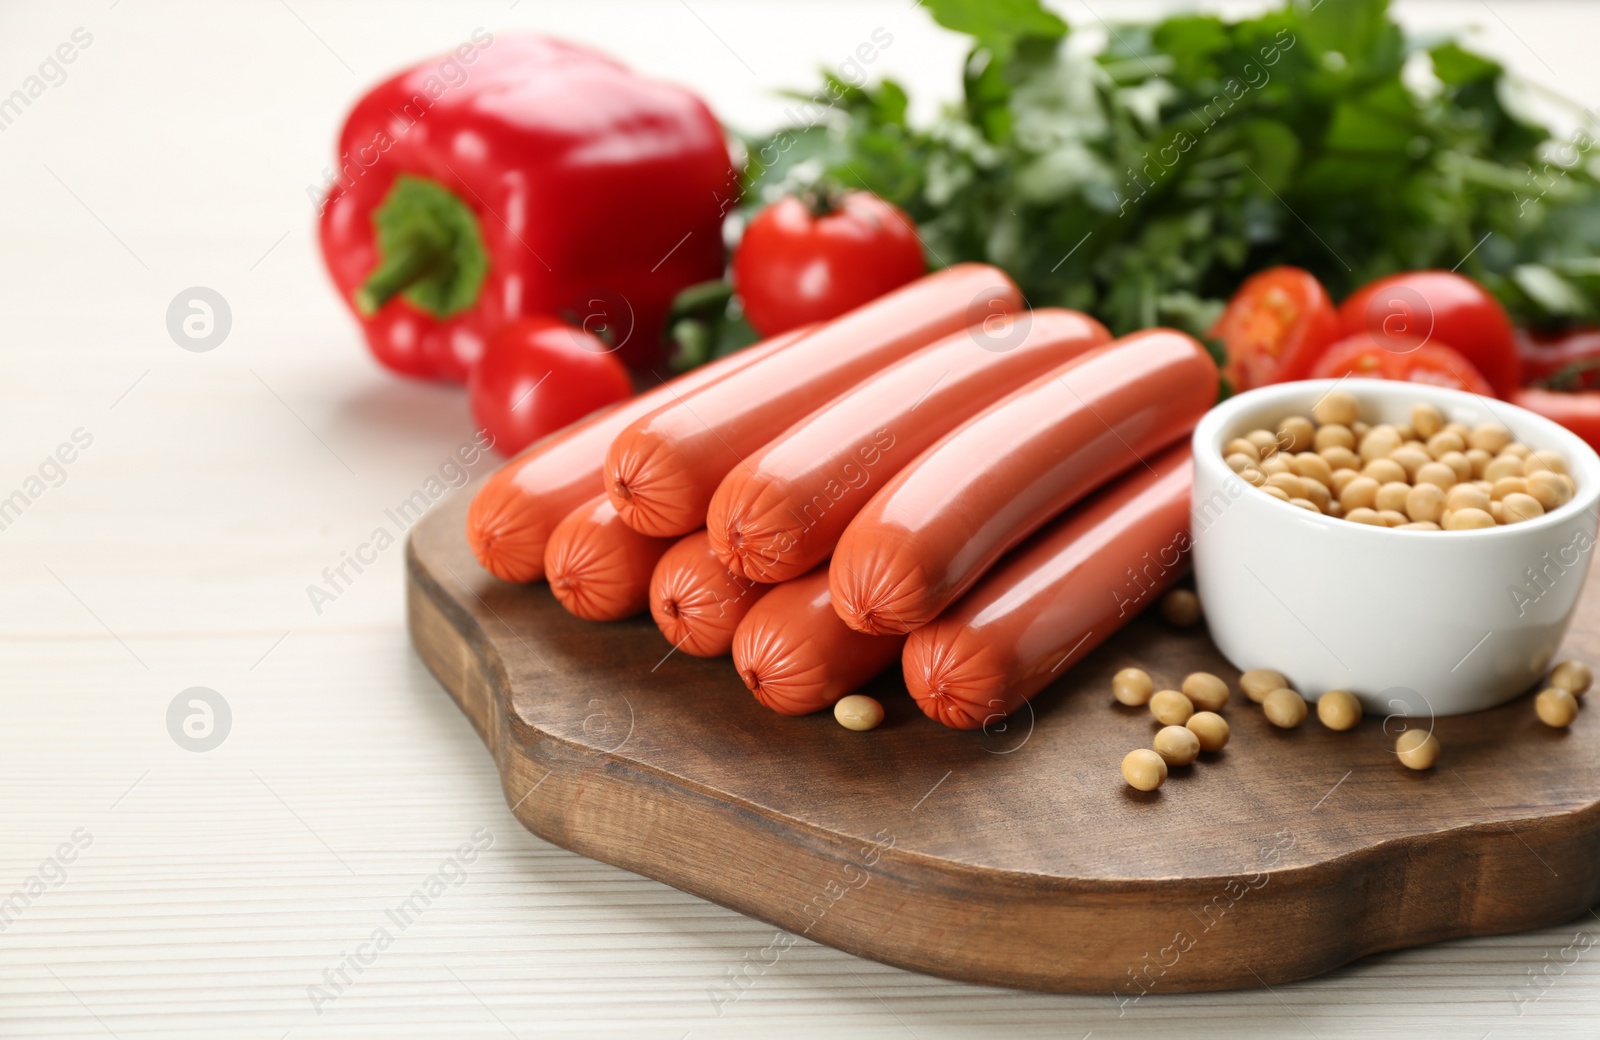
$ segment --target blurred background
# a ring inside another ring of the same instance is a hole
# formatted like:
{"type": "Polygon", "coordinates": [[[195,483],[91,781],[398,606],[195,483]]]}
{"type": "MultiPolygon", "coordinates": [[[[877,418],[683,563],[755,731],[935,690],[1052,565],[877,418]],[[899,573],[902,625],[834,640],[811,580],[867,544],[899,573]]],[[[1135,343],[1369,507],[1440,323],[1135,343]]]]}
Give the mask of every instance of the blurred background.
{"type": "MultiPolygon", "coordinates": [[[[641,71],[694,89],[726,125],[754,134],[785,121],[784,88],[810,89],[879,29],[893,36],[869,71],[904,83],[919,121],[958,97],[966,43],[905,0],[789,3],[682,0],[420,4],[257,0],[229,3],[9,1],[0,6],[0,100],[68,42],[75,52],[61,75],[0,125],[0,498],[26,487],[48,457],[67,458],[0,530],[0,895],[33,876],[64,842],[76,853],[0,934],[0,1034],[11,1036],[531,1036],[632,1034],[663,1037],[815,1034],[1137,1036],[1179,1026],[1194,1035],[1453,1036],[1592,1035],[1600,978],[1585,958],[1531,1008],[1516,1004],[1507,989],[1571,940],[1571,928],[1404,951],[1281,991],[1164,999],[1120,1016],[1113,1001],[984,990],[909,974],[802,942],[735,1007],[717,1014],[706,990],[771,938],[772,928],[534,839],[507,812],[493,767],[465,719],[411,655],[404,628],[403,548],[388,548],[331,602],[312,602],[306,590],[429,479],[474,437],[461,390],[404,380],[378,368],[329,282],[316,246],[314,201],[348,106],[379,78],[487,30],[529,28],[593,45],[641,71]],[[482,829],[493,839],[461,885],[324,1007],[312,995],[396,899],[482,829]],[[173,330],[172,305],[198,288],[214,293],[216,325],[202,349],[173,330]],[[206,738],[186,734],[168,709],[194,687],[215,714],[206,738]]],[[[1582,2],[1403,0],[1394,9],[1408,29],[1454,32],[1540,87],[1590,106],[1600,103],[1600,6],[1582,2]]],[[[1174,10],[1172,3],[1053,3],[1077,31],[1174,10]]],[[[1199,4],[1204,11],[1251,12],[1266,4],[1199,4]]]]}

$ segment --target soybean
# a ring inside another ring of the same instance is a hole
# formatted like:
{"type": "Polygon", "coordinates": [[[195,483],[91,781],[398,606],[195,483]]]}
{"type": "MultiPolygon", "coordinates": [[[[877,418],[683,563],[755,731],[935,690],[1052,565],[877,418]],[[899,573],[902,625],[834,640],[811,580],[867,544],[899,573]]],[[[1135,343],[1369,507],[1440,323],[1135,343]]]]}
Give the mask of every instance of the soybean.
{"type": "Polygon", "coordinates": [[[1568,660],[1557,664],[1551,673],[1549,680],[1551,685],[1566,690],[1575,697],[1581,697],[1591,686],[1593,679],[1591,669],[1585,663],[1575,660],[1568,660]]]}
{"type": "Polygon", "coordinates": [[[841,698],[834,706],[834,716],[841,725],[850,730],[860,732],[869,731],[875,728],[883,721],[885,714],[882,704],[873,697],[860,694],[852,694],[841,698]]]}
{"type": "Polygon", "coordinates": [[[1201,751],[1212,752],[1221,750],[1227,743],[1231,734],[1229,725],[1221,715],[1208,711],[1201,711],[1191,717],[1185,725],[1197,737],[1201,751]]]}
{"type": "Polygon", "coordinates": [[[1254,462],[1260,461],[1261,457],[1258,447],[1250,440],[1243,438],[1234,438],[1228,442],[1223,451],[1224,455],[1242,454],[1246,455],[1254,462]]]}
{"type": "Polygon", "coordinates": [[[1415,479],[1418,484],[1433,484],[1446,491],[1457,483],[1456,471],[1445,463],[1434,461],[1426,464],[1419,468],[1415,479]]]}
{"type": "Polygon", "coordinates": [[[1175,690],[1164,690],[1154,693],[1148,702],[1150,711],[1155,719],[1164,725],[1183,725],[1195,712],[1193,702],[1184,694],[1175,690]]]}
{"type": "Polygon", "coordinates": [[[1394,481],[1381,485],[1375,495],[1374,506],[1379,512],[1402,510],[1405,505],[1411,486],[1402,481],[1394,481]]]}
{"type": "Polygon", "coordinates": [[[1331,447],[1318,452],[1335,472],[1344,468],[1355,472],[1362,466],[1359,456],[1351,449],[1342,447],[1331,447]]]}
{"type": "Polygon", "coordinates": [[[1576,719],[1579,709],[1578,701],[1569,690],[1553,686],[1539,693],[1535,700],[1536,713],[1542,722],[1551,727],[1564,728],[1568,726],[1576,719]]]}
{"type": "Polygon", "coordinates": [[[1369,508],[1373,505],[1379,486],[1379,482],[1368,476],[1359,476],[1346,483],[1339,495],[1340,504],[1347,512],[1359,508],[1369,508]]]}
{"type": "Polygon", "coordinates": [[[1433,405],[1426,403],[1419,403],[1413,406],[1411,413],[1411,425],[1420,437],[1427,439],[1444,428],[1445,420],[1441,412],[1433,405]]]}
{"type": "Polygon", "coordinates": [[[1179,627],[1189,627],[1199,622],[1202,616],[1202,608],[1198,597],[1192,590],[1180,588],[1169,591],[1160,601],[1159,608],[1162,617],[1169,623],[1179,627]]]}
{"type": "Polygon", "coordinates": [[[1307,716],[1307,704],[1297,692],[1287,689],[1279,689],[1270,692],[1262,702],[1264,712],[1269,722],[1280,728],[1295,728],[1302,724],[1307,716]]]}
{"type": "Polygon", "coordinates": [[[1355,397],[1348,392],[1333,390],[1326,394],[1315,403],[1312,410],[1314,419],[1320,424],[1336,424],[1348,427],[1357,421],[1359,416],[1359,406],[1355,397]]]}
{"type": "Polygon", "coordinates": [[[1193,763],[1201,750],[1201,746],[1198,735],[1185,726],[1169,725],[1158,731],[1153,741],[1153,748],[1168,766],[1183,766],[1193,763]]]}
{"type": "Polygon", "coordinates": [[[1129,667],[1121,670],[1113,677],[1111,685],[1114,699],[1120,703],[1129,706],[1142,706],[1149,702],[1153,694],[1154,685],[1150,676],[1141,669],[1129,667]]]}
{"type": "Polygon", "coordinates": [[[1395,751],[1401,763],[1411,770],[1426,770],[1432,768],[1437,762],[1441,752],[1440,742],[1430,733],[1415,729],[1407,729],[1399,735],[1396,741],[1395,751]]]}
{"type": "Polygon", "coordinates": [[[1535,519],[1544,514],[1544,508],[1537,499],[1527,493],[1513,493],[1506,496],[1502,502],[1507,523],[1515,523],[1535,519]]]}
{"type": "Polygon", "coordinates": [[[1499,454],[1502,450],[1512,442],[1512,435],[1503,427],[1492,425],[1485,425],[1477,428],[1467,437],[1467,443],[1473,448],[1482,449],[1493,455],[1499,454]]]}
{"type": "Polygon", "coordinates": [[[1527,494],[1535,498],[1546,511],[1551,511],[1566,503],[1571,497],[1559,474],[1549,471],[1538,471],[1525,478],[1527,494]]]}
{"type": "Polygon", "coordinates": [[[1404,510],[1411,521],[1424,521],[1437,522],[1444,513],[1446,498],[1445,492],[1434,484],[1419,484],[1409,489],[1404,500],[1404,510]]]}
{"type": "Polygon", "coordinates": [[[1287,681],[1281,673],[1268,669],[1252,669],[1242,673],[1239,684],[1248,699],[1256,703],[1261,703],[1272,690],[1287,688],[1287,681]]]}
{"type": "Polygon", "coordinates": [[[1121,772],[1126,782],[1135,789],[1146,792],[1154,791],[1164,783],[1168,775],[1168,768],[1164,759],[1153,750],[1141,748],[1128,753],[1122,761],[1121,772]]]}
{"type": "Polygon", "coordinates": [[[1347,426],[1340,424],[1324,424],[1316,430],[1313,441],[1314,448],[1317,452],[1321,453],[1333,448],[1348,450],[1354,449],[1356,443],[1354,435],[1347,426]]]}
{"type": "Polygon", "coordinates": [[[1303,416],[1291,416],[1279,422],[1277,440],[1280,450],[1296,453],[1308,450],[1313,446],[1315,430],[1311,421],[1303,416]]]}
{"type": "Polygon", "coordinates": [[[1189,700],[1195,709],[1210,711],[1217,711],[1224,707],[1229,699],[1230,693],[1227,683],[1214,674],[1196,671],[1185,678],[1181,687],[1182,692],[1189,700]]]}
{"type": "Polygon", "coordinates": [[[1496,523],[1494,518],[1489,512],[1476,508],[1463,508],[1449,513],[1445,515],[1442,525],[1445,530],[1467,530],[1494,527],[1496,523]]]}
{"type": "Polygon", "coordinates": [[[1349,730],[1360,722],[1363,712],[1360,702],[1352,693],[1344,690],[1334,690],[1323,693],[1316,703],[1317,714],[1320,722],[1329,729],[1343,731],[1349,730]]]}
{"type": "Polygon", "coordinates": [[[1358,401],[1346,392],[1332,392],[1314,404],[1311,417],[1293,414],[1278,421],[1273,429],[1259,428],[1225,442],[1223,461],[1242,480],[1299,509],[1362,524],[1415,531],[1470,530],[1531,520],[1570,502],[1577,489],[1561,454],[1520,443],[1506,428],[1490,423],[1473,429],[1458,421],[1446,421],[1440,408],[1421,401],[1410,409],[1410,422],[1368,424],[1358,419],[1358,401]]]}
{"type": "Polygon", "coordinates": [[[1369,461],[1386,457],[1404,442],[1393,425],[1381,424],[1373,427],[1360,441],[1358,452],[1363,459],[1369,461]]]}
{"type": "Polygon", "coordinates": [[[1369,461],[1361,472],[1365,476],[1372,478],[1380,484],[1392,482],[1404,482],[1406,478],[1406,472],[1403,466],[1391,458],[1386,457],[1369,461]]]}

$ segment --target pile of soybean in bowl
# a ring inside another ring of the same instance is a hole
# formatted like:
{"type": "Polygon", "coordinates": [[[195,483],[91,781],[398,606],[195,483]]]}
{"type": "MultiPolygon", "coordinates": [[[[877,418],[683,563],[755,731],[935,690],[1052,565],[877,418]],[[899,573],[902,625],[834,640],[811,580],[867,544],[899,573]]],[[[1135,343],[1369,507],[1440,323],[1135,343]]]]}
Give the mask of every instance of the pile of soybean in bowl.
{"type": "Polygon", "coordinates": [[[1534,519],[1570,501],[1576,489],[1565,459],[1554,451],[1532,449],[1515,439],[1506,427],[1490,424],[1472,428],[1458,422],[1447,422],[1437,407],[1417,403],[1407,424],[1369,424],[1361,420],[1359,402],[1349,392],[1331,391],[1314,404],[1312,416],[1292,415],[1278,422],[1276,430],[1257,429],[1228,441],[1223,450],[1226,463],[1242,479],[1269,495],[1309,511],[1370,525],[1424,531],[1480,529],[1534,519]]]}

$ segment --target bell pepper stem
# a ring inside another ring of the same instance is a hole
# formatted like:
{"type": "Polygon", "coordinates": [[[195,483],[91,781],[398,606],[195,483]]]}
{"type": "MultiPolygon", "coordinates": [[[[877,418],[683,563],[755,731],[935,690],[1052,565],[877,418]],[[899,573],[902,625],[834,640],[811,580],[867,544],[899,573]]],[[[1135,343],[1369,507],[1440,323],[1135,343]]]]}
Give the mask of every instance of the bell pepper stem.
{"type": "Polygon", "coordinates": [[[383,259],[363,284],[353,292],[353,302],[358,312],[367,317],[374,315],[387,302],[436,269],[448,256],[449,246],[427,236],[410,236],[401,248],[386,251],[383,259]]]}

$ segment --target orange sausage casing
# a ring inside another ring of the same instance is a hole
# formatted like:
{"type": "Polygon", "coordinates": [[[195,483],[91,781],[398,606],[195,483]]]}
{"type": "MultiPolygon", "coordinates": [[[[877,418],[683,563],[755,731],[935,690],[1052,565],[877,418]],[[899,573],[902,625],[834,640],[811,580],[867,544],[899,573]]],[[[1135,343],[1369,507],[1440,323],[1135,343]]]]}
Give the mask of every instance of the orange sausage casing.
{"type": "Polygon", "coordinates": [[[987,265],[961,264],[908,284],[819,327],[788,348],[751,367],[693,393],[635,422],[613,441],[605,465],[606,488],[624,521],[644,533],[660,536],[685,534],[704,525],[709,502],[720,481],[742,460],[802,418],[881,369],[917,349],[994,315],[1014,312],[1023,305],[1018,290],[1003,272],[987,265]]]}
{"type": "Polygon", "coordinates": [[[1150,469],[1139,466],[1047,527],[1010,554],[934,622],[911,633],[902,655],[906,686],[925,714],[959,730],[979,728],[1010,715],[1169,588],[1186,571],[1192,470],[1187,443],[1150,460],[1150,469]]]}
{"type": "Polygon", "coordinates": [[[496,577],[509,582],[533,582],[543,577],[546,541],[555,525],[593,496],[605,493],[602,471],[606,450],[619,433],[636,420],[686,394],[710,384],[759,361],[800,338],[808,329],[799,329],[780,335],[698,368],[603,411],[590,415],[533,445],[500,468],[474,496],[467,518],[467,540],[480,564],[496,577]]]}
{"type": "Polygon", "coordinates": [[[668,641],[685,653],[699,657],[714,657],[729,654],[737,625],[770,587],[752,582],[729,571],[712,550],[706,531],[698,531],[679,540],[661,558],[654,569],[649,588],[649,607],[656,624],[668,641]]]}
{"type": "Polygon", "coordinates": [[[851,630],[839,618],[832,605],[826,568],[819,568],[805,576],[773,587],[750,611],[736,629],[731,653],[739,674],[759,702],[777,712],[797,716],[828,708],[840,698],[869,681],[899,657],[905,641],[904,636],[871,636],[851,630]]]}
{"type": "Polygon", "coordinates": [[[779,582],[800,576],[828,557],[848,523],[885,482],[948,431],[1028,381],[1111,338],[1100,322],[1076,312],[1046,308],[1015,318],[1011,335],[995,335],[993,329],[963,330],[918,351],[873,376],[802,420],[733,469],[717,488],[706,517],[712,547],[731,571],[761,582],[779,582]]]}
{"type": "Polygon", "coordinates": [[[1119,473],[1185,436],[1216,398],[1218,369],[1200,343],[1179,331],[1156,329],[1132,334],[1084,354],[1017,391],[955,429],[898,474],[863,508],[841,537],[829,567],[835,607],[851,627],[867,633],[908,632],[931,621],[976,582],[1006,552],[1053,517],[1119,473]]]}
{"type": "Polygon", "coordinates": [[[641,535],[620,521],[608,498],[602,493],[583,504],[558,523],[549,538],[545,552],[544,568],[553,595],[572,614],[591,621],[619,620],[638,613],[646,608],[653,569],[674,541],[641,535]]]}

